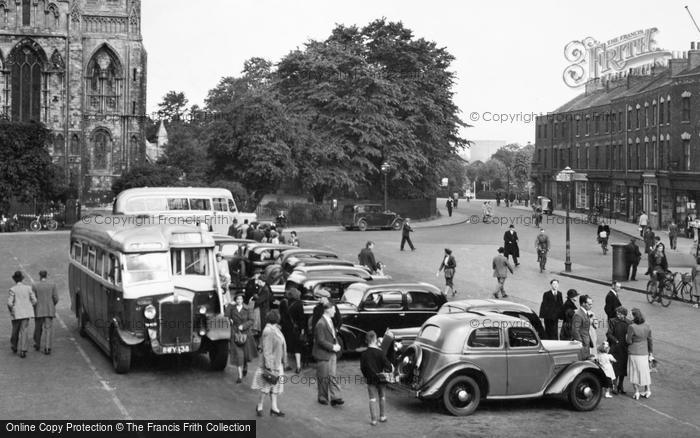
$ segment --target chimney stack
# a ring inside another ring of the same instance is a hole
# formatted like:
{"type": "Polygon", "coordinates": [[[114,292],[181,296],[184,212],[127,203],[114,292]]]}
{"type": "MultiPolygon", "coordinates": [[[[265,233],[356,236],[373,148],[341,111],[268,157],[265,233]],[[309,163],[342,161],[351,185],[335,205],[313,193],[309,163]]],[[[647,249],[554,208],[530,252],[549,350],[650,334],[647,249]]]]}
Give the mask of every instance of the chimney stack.
{"type": "Polygon", "coordinates": [[[687,65],[689,69],[693,69],[699,67],[700,67],[700,41],[696,45],[695,42],[691,42],[691,49],[688,53],[688,61],[687,65]]]}

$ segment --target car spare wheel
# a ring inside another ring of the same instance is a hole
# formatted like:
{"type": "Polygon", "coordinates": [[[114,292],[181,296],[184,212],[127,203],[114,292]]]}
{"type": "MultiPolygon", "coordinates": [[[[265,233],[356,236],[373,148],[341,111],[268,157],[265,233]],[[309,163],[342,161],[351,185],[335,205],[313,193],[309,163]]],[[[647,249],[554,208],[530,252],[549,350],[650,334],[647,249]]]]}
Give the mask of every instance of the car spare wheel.
{"type": "Polygon", "coordinates": [[[458,416],[464,416],[472,414],[479,405],[481,396],[479,387],[477,383],[473,378],[463,375],[457,375],[449,379],[445,387],[443,394],[443,404],[446,410],[453,415],[458,416]]]}

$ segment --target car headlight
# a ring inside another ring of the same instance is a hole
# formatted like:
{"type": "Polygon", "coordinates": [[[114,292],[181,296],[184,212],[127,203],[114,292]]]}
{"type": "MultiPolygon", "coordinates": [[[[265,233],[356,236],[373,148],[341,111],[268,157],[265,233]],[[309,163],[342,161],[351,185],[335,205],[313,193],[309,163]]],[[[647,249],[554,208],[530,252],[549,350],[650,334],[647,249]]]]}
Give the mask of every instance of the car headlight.
{"type": "Polygon", "coordinates": [[[401,349],[402,345],[403,344],[399,341],[395,341],[394,344],[394,349],[395,351],[399,351],[401,349]]]}
{"type": "Polygon", "coordinates": [[[144,310],[144,314],[145,318],[151,320],[155,318],[156,314],[156,308],[151,303],[150,305],[146,306],[144,310]]]}
{"type": "Polygon", "coordinates": [[[202,315],[206,314],[207,308],[206,310],[206,306],[203,305],[199,307],[198,312],[202,315]]]}

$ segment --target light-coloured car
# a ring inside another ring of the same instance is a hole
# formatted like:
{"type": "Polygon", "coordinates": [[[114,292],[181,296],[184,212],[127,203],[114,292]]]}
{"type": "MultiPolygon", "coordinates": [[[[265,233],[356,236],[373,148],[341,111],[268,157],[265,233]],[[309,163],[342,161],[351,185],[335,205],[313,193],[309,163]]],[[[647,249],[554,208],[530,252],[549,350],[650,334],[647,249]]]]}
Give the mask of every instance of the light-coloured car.
{"type": "MultiPolygon", "coordinates": [[[[602,369],[595,363],[585,359],[581,344],[576,341],[541,340],[530,323],[523,319],[492,312],[464,312],[434,315],[424,323],[415,341],[396,360],[398,386],[408,389],[421,400],[440,400],[448,412],[459,417],[474,413],[482,399],[506,400],[550,396],[566,397],[575,410],[588,411],[596,408],[602,396],[602,387],[609,385],[602,369]]],[[[384,337],[392,336],[389,330],[384,337]]],[[[392,344],[384,342],[386,348],[392,344]]]]}

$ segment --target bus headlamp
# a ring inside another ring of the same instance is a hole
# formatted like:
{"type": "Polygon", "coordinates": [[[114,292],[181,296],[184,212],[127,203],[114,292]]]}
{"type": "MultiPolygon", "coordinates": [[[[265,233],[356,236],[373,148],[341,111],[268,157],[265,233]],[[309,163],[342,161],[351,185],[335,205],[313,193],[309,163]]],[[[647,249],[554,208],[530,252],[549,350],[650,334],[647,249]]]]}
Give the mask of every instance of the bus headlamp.
{"type": "Polygon", "coordinates": [[[207,310],[205,306],[203,306],[203,305],[199,307],[198,312],[202,315],[206,314],[206,310],[207,310]]]}
{"type": "Polygon", "coordinates": [[[151,320],[155,318],[156,314],[156,308],[151,303],[150,305],[146,306],[144,310],[144,314],[145,318],[151,320]]]}

